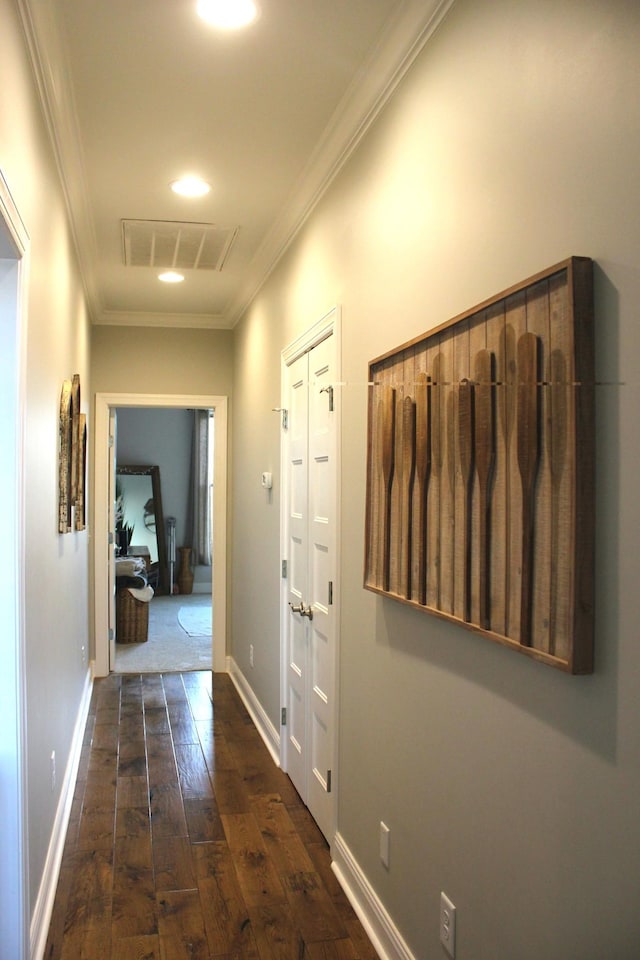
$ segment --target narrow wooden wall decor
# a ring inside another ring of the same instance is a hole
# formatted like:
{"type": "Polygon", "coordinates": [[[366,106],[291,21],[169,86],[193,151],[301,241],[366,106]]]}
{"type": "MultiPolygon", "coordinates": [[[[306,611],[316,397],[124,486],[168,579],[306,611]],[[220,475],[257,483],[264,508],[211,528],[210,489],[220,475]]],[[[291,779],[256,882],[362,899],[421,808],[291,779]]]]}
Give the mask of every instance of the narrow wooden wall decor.
{"type": "Polygon", "coordinates": [[[567,672],[585,674],[593,671],[594,503],[594,386],[592,260],[575,256],[544,271],[370,363],[365,563],[364,587],[440,617],[453,620],[482,635],[567,672]]]}
{"type": "Polygon", "coordinates": [[[72,485],[72,382],[64,379],[61,394],[59,413],[59,489],[58,512],[58,532],[63,534],[71,531],[72,485]]]}
{"type": "Polygon", "coordinates": [[[71,426],[71,501],[73,505],[77,501],[80,465],[80,415],[81,397],[80,376],[74,373],[72,381],[71,426]]]}
{"type": "Polygon", "coordinates": [[[85,498],[86,476],[87,444],[87,438],[86,415],[80,412],[79,419],[78,469],[78,474],[77,493],[75,503],[75,527],[76,531],[83,531],[86,527],[86,507],[85,498]]]}
{"type": "Polygon", "coordinates": [[[84,530],[86,525],[85,490],[86,486],[86,416],[80,412],[81,399],[80,376],[76,373],[71,381],[64,379],[61,394],[59,416],[59,486],[58,509],[58,532],[62,534],[71,532],[74,527],[77,532],[84,530]],[[74,524],[72,524],[72,508],[75,508],[74,524]]]}

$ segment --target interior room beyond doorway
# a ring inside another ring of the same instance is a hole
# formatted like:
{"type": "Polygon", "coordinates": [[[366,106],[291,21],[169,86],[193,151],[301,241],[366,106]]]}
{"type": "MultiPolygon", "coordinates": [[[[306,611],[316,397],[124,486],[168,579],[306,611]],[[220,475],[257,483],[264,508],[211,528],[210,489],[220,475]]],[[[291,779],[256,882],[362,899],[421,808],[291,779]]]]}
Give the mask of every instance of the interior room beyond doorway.
{"type": "Polygon", "coordinates": [[[155,596],[149,605],[148,635],[146,642],[132,643],[116,643],[116,658],[111,672],[122,674],[140,674],[194,671],[212,669],[212,600],[210,594],[199,593],[189,595],[155,596]]]}
{"type": "MultiPolygon", "coordinates": [[[[210,497],[213,501],[210,547],[212,552],[211,583],[206,590],[212,599],[212,662],[214,671],[226,671],[226,577],[227,419],[228,401],[226,396],[206,395],[111,394],[97,393],[95,400],[95,466],[94,489],[95,517],[107,517],[115,502],[115,465],[117,440],[115,436],[110,446],[109,438],[114,436],[113,416],[123,408],[163,409],[180,411],[213,410],[215,426],[215,442],[213,452],[213,479],[210,497]]],[[[112,525],[96,523],[94,533],[95,590],[94,595],[95,623],[95,647],[94,676],[106,676],[115,664],[115,639],[109,639],[110,629],[115,629],[114,591],[109,585],[109,557],[115,554],[109,543],[109,530],[115,536],[115,520],[112,525]]],[[[128,459],[152,458],[139,449],[125,451],[128,459]]],[[[194,577],[194,591],[201,589],[194,577]]],[[[163,515],[169,515],[170,506],[163,510],[163,515]]],[[[160,470],[161,491],[163,486],[160,470]]]]}
{"type": "Polygon", "coordinates": [[[136,592],[135,599],[129,589],[133,582],[122,576],[116,580],[116,657],[110,668],[116,672],[147,672],[212,668],[212,509],[215,411],[208,409],[127,406],[116,408],[115,509],[116,575],[135,561],[151,589],[136,592]]]}

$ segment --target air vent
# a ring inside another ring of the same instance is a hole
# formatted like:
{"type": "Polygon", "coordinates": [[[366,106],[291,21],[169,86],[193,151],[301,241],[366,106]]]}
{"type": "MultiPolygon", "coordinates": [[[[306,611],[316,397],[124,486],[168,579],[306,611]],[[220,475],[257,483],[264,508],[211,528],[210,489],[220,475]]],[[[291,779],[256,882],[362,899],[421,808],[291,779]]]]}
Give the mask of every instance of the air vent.
{"type": "Polygon", "coordinates": [[[124,261],[126,266],[221,271],[240,228],[224,229],[209,223],[137,220],[122,220],[124,261]]]}

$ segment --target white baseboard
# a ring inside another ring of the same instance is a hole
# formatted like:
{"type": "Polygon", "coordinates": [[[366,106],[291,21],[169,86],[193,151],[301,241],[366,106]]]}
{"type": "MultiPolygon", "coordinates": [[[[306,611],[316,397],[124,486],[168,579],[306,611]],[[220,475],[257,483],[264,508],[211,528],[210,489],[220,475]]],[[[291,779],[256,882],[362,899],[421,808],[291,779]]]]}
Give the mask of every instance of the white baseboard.
{"type": "MultiPolygon", "coordinates": [[[[381,960],[417,960],[411,951],[355,859],[340,833],[336,833],[331,848],[332,868],[338,880],[381,960]]],[[[280,735],[268,717],[238,665],[232,657],[227,657],[227,670],[241,698],[276,765],[280,766],[280,735]]]]}
{"type": "Polygon", "coordinates": [[[30,960],[42,960],[46,945],[58,880],[81,754],[85,729],[91,698],[93,683],[92,673],[88,670],[75,724],[68,761],[65,772],[40,886],[30,926],[30,960]]]}
{"type": "Polygon", "coordinates": [[[280,767],[280,734],[267,715],[241,670],[232,657],[227,657],[227,670],[241,698],[276,765],[280,767]]]}
{"type": "Polygon", "coordinates": [[[381,960],[416,960],[391,918],[341,836],[338,832],[331,847],[332,859],[332,868],[353,908],[364,928],[381,960]]]}

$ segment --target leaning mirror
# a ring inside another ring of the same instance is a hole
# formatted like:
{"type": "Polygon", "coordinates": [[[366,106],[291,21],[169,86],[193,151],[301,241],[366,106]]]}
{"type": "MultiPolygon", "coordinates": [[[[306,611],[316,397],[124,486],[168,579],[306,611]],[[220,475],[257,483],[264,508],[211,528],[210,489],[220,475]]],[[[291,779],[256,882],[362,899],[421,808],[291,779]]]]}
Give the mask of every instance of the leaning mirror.
{"type": "Polygon", "coordinates": [[[119,526],[126,531],[125,539],[128,543],[128,552],[135,552],[136,548],[149,548],[150,582],[157,581],[156,589],[158,593],[166,594],[169,590],[169,576],[160,481],[159,466],[135,466],[118,464],[116,468],[116,501],[119,526]]]}

